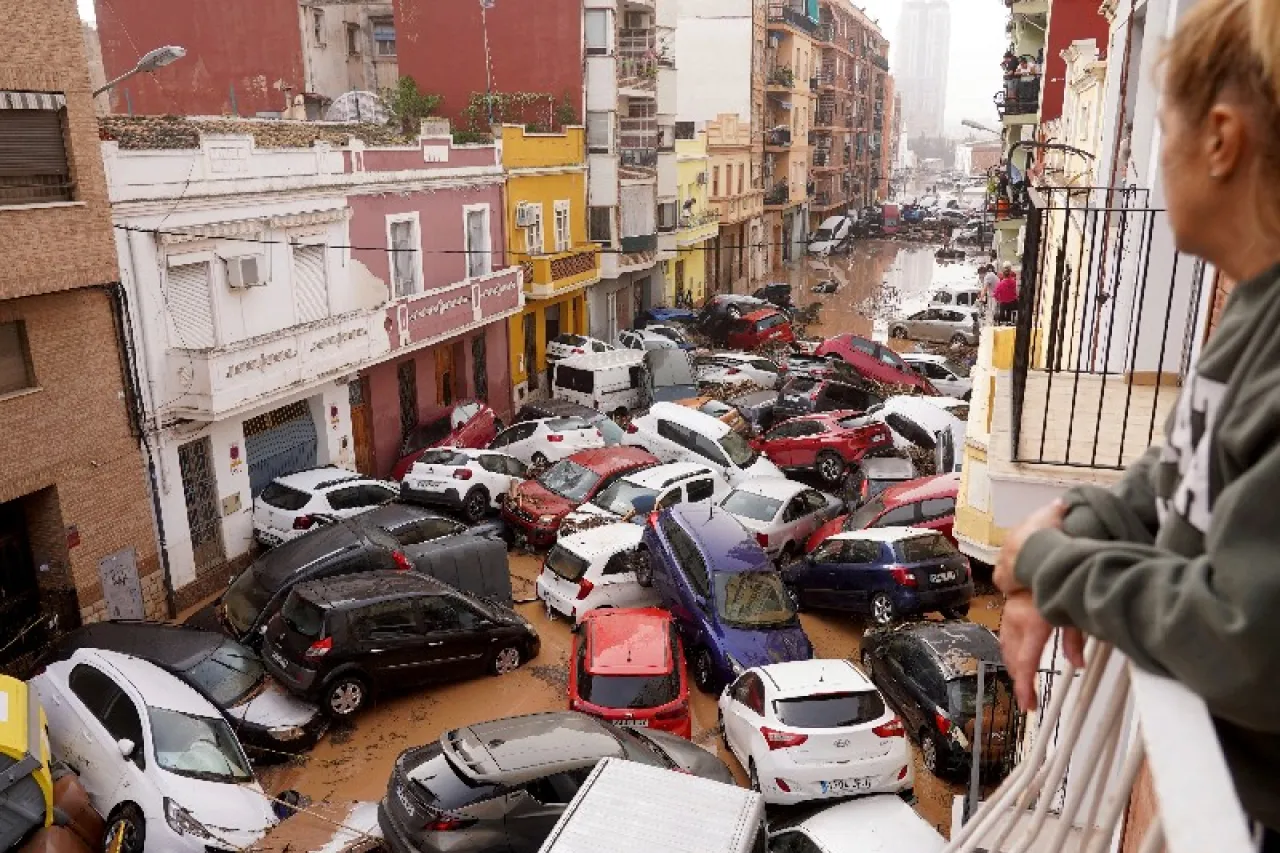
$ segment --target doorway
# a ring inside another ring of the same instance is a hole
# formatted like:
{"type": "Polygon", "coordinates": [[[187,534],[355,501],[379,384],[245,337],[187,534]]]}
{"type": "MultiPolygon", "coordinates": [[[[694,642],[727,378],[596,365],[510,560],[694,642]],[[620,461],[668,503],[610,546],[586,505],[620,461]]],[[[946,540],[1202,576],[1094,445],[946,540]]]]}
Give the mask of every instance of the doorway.
{"type": "MultiPolygon", "coordinates": [[[[539,387],[540,379],[539,367],[537,361],[536,316],[535,312],[528,312],[523,317],[524,367],[524,371],[527,377],[527,387],[530,392],[537,391],[539,387]]],[[[548,343],[551,338],[547,338],[548,343]]]]}
{"type": "Polygon", "coordinates": [[[413,357],[397,365],[397,377],[400,421],[402,438],[408,437],[417,426],[419,421],[418,396],[416,370],[416,361],[413,357]]]}
{"type": "Polygon", "coordinates": [[[178,458],[189,531],[192,545],[194,567],[198,577],[201,572],[218,566],[226,561],[217,494],[216,476],[213,468],[211,439],[206,437],[179,445],[178,458]]]}
{"type": "Polygon", "coordinates": [[[434,352],[435,360],[435,373],[437,394],[436,404],[442,406],[451,406],[454,401],[454,383],[456,374],[454,354],[452,347],[445,345],[436,348],[434,352]]]}
{"type": "Polygon", "coordinates": [[[368,476],[375,476],[375,466],[374,450],[371,438],[371,411],[368,404],[369,394],[366,377],[360,377],[348,384],[352,426],[352,440],[357,471],[368,476]]]}
{"type": "Polygon", "coordinates": [[[251,493],[254,498],[275,478],[317,466],[317,449],[318,441],[316,425],[307,400],[302,400],[244,421],[245,448],[249,470],[251,493]]]}

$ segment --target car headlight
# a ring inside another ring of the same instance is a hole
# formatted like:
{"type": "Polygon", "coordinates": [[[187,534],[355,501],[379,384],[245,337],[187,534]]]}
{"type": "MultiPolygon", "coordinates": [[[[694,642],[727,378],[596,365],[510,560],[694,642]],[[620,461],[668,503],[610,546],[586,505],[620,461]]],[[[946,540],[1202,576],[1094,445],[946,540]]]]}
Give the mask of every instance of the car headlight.
{"type": "Polygon", "coordinates": [[[210,832],[184,808],[166,796],[163,800],[165,817],[169,826],[179,835],[187,835],[208,840],[215,840],[210,832]]]}
{"type": "Polygon", "coordinates": [[[731,654],[726,654],[727,661],[735,677],[741,675],[745,669],[740,662],[735,659],[731,654]]]}
{"type": "Polygon", "coordinates": [[[556,516],[551,514],[542,514],[539,519],[539,523],[544,524],[553,524],[556,520],[556,516]]]}
{"type": "Polygon", "coordinates": [[[303,727],[293,726],[279,726],[268,729],[268,733],[277,740],[284,741],[290,741],[299,739],[303,737],[305,733],[303,727]]]}

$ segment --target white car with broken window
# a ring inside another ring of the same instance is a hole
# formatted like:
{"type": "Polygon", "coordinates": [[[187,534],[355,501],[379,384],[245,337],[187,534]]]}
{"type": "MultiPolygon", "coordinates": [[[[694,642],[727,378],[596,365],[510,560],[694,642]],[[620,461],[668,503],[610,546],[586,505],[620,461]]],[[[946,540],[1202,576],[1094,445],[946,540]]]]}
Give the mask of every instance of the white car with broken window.
{"type": "Polygon", "coordinates": [[[827,522],[844,512],[845,504],[841,499],[818,491],[798,481],[780,477],[760,477],[746,480],[733,489],[721,502],[721,506],[739,521],[772,559],[784,564],[803,555],[806,541],[812,533],[827,522]]]}
{"type": "Polygon", "coordinates": [[[599,428],[581,417],[553,417],[522,421],[500,432],[489,442],[488,449],[505,453],[527,463],[541,467],[560,460],[578,451],[604,447],[606,442],[602,432],[599,428]]]}
{"type": "Polygon", "coordinates": [[[563,538],[587,526],[596,526],[607,521],[623,521],[646,517],[652,511],[661,510],[679,503],[694,503],[720,500],[729,490],[728,480],[707,465],[690,462],[676,462],[639,470],[621,477],[601,491],[589,502],[585,503],[565,517],[558,534],[563,538]]]}

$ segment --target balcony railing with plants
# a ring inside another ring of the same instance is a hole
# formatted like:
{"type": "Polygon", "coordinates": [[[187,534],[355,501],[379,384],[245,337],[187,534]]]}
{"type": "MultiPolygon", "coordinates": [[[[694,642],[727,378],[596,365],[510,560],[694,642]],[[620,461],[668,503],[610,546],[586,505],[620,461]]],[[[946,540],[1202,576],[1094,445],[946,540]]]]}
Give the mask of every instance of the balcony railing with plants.
{"type": "Polygon", "coordinates": [[[795,76],[791,67],[783,65],[779,65],[771,69],[766,79],[767,85],[783,87],[789,89],[795,88],[795,76]]]}
{"type": "Polygon", "coordinates": [[[777,128],[767,132],[765,136],[765,143],[766,147],[790,147],[792,140],[792,135],[790,130],[786,128],[777,128]]]}
{"type": "Polygon", "coordinates": [[[768,8],[768,24],[788,24],[808,34],[815,34],[818,28],[818,23],[808,16],[806,12],[783,3],[771,3],[768,8]]]}
{"type": "Polygon", "coordinates": [[[679,219],[679,228],[682,230],[690,230],[712,224],[718,224],[720,217],[720,211],[712,209],[708,209],[703,211],[682,213],[679,219]]]}
{"type": "Polygon", "coordinates": [[[765,193],[764,202],[765,206],[781,206],[786,204],[789,200],[789,186],[787,182],[783,182],[776,185],[765,193]]]}
{"type": "Polygon", "coordinates": [[[624,88],[650,90],[655,88],[660,56],[657,46],[655,32],[651,29],[624,29],[619,32],[616,51],[617,63],[617,74],[620,85],[624,88]]]}

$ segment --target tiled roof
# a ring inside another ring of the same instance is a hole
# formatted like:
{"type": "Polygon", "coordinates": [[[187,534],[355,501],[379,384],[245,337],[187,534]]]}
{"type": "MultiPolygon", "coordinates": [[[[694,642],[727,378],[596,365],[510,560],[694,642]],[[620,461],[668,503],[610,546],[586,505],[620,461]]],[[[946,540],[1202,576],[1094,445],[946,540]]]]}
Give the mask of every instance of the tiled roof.
{"type": "Polygon", "coordinates": [[[117,141],[121,149],[136,150],[197,149],[201,135],[252,135],[258,148],[311,148],[316,141],[325,141],[337,146],[345,146],[353,135],[369,145],[411,145],[415,140],[406,137],[396,128],[383,125],[364,123],[341,124],[278,120],[255,120],[166,116],[127,116],[113,115],[99,118],[100,139],[117,141]]]}

